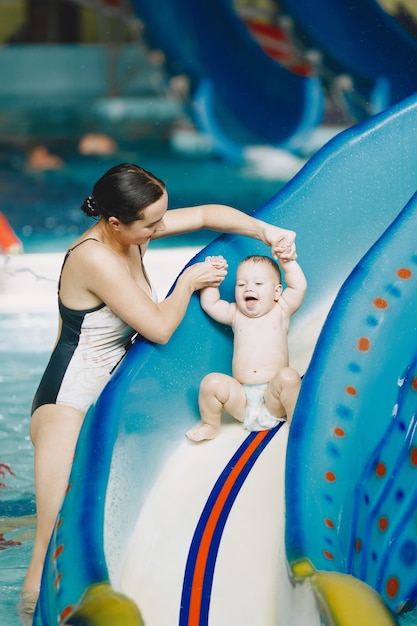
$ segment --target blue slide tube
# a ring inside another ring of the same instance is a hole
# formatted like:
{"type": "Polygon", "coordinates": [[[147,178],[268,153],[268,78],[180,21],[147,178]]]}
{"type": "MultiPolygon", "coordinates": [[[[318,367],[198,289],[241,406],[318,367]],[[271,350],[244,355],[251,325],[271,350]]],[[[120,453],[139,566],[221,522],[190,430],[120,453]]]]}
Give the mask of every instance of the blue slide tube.
{"type": "MultiPolygon", "coordinates": [[[[410,254],[410,236],[415,232],[414,199],[417,178],[416,101],[415,97],[337,136],[318,152],[295,178],[255,214],[258,218],[297,230],[298,252],[310,286],[305,303],[294,319],[289,343],[308,326],[317,310],[327,309],[342,285],[341,303],[330,316],[306,374],[289,438],[289,460],[292,477],[287,477],[287,527],[294,529],[287,536],[288,562],[304,557],[312,560],[314,567],[323,568],[329,564],[315,551],[316,529],[323,521],[322,512],[304,500],[297,486],[307,484],[312,498],[322,498],[321,462],[332,461],[338,468],[325,467],[341,479],[333,488],[334,506],[350,501],[347,487],[372,498],[372,515],[359,494],[354,507],[343,507],[343,518],[339,523],[326,513],[334,525],[334,544],[347,545],[343,555],[334,549],[333,560],[338,571],[350,571],[384,593],[372,555],[379,545],[373,520],[384,528],[384,505],[404,493],[401,517],[392,521],[405,535],[400,549],[391,556],[386,551],[380,556],[395,572],[388,582],[390,605],[414,601],[416,580],[408,573],[408,587],[394,594],[405,566],[412,558],[415,539],[406,517],[416,502],[413,490],[407,490],[410,468],[402,463],[401,450],[409,450],[407,432],[400,426],[411,420],[415,367],[409,346],[398,367],[392,356],[398,343],[415,345],[410,303],[415,276],[415,255],[410,254]],[[352,436],[362,443],[340,455],[328,443],[328,433],[321,435],[330,410],[338,412],[338,392],[356,384],[346,380],[346,368],[333,364],[343,338],[342,328],[359,339],[365,332],[377,334],[381,326],[385,348],[365,374],[371,389],[376,389],[374,375],[378,372],[378,387],[389,390],[386,404],[382,393],[366,394],[365,412],[352,421],[352,436]],[[394,414],[393,369],[407,381],[406,388],[397,390],[398,403],[397,420],[391,429],[385,416],[379,423],[379,415],[394,414]],[[349,528],[356,539],[372,537],[372,554],[353,552],[349,528]],[[323,390],[313,384],[327,360],[334,365],[323,390]],[[389,324],[396,324],[398,309],[404,306],[404,331],[392,333],[389,324]],[[368,275],[372,286],[376,263],[381,267],[381,279],[366,297],[368,275]],[[362,318],[351,317],[347,304],[357,296],[362,318]],[[372,299],[384,298],[388,301],[387,326],[383,320],[385,306],[373,307],[372,299]],[[375,460],[380,474],[386,476],[386,482],[373,488],[375,460]],[[397,456],[391,459],[388,441],[396,441],[397,456]],[[313,407],[322,405],[318,393],[329,399],[320,412],[313,407]],[[391,488],[393,471],[398,472],[398,488],[391,488]],[[308,427],[311,437],[301,436],[308,427]],[[344,476],[352,477],[348,487],[344,476]],[[360,434],[366,424],[366,437],[360,434]],[[317,484],[312,482],[317,469],[317,484]]],[[[57,622],[77,623],[70,617],[87,590],[99,583],[110,584],[109,568],[114,572],[126,549],[137,519],[162,467],[183,440],[185,431],[198,420],[197,395],[200,379],[211,370],[230,371],[231,332],[206,318],[195,295],[184,320],[168,345],[157,346],[141,340],[132,347],[97,401],[88,412],[78,444],[68,489],[51,541],[45,565],[40,598],[34,620],[35,626],[48,626],[57,622]]],[[[221,236],[195,257],[197,261],[209,254],[222,254],[229,260],[230,272],[224,286],[224,297],[233,297],[235,265],[247,254],[265,253],[264,245],[242,236],[221,236]]],[[[415,452],[408,457],[415,463],[415,452]]]]}
{"type": "Polygon", "coordinates": [[[229,0],[216,0],[196,2],[192,0],[163,0],[156,4],[146,0],[134,0],[136,12],[144,21],[150,42],[165,51],[169,65],[189,75],[195,100],[194,116],[201,128],[211,134],[214,142],[220,152],[229,158],[242,159],[245,146],[267,144],[295,151],[301,147],[310,133],[323,119],[324,101],[321,83],[317,77],[303,77],[290,72],[267,55],[253,37],[229,0]]]}
{"type": "Polygon", "coordinates": [[[417,225],[417,193],[392,224],[354,269],[340,290],[323,328],[310,365],[304,379],[287,451],[286,488],[287,516],[287,555],[290,563],[307,558],[316,569],[347,573],[365,581],[380,593],[387,605],[394,611],[411,607],[417,599],[417,576],[412,574],[417,558],[417,534],[415,525],[417,462],[416,415],[417,405],[417,328],[415,312],[417,297],[417,248],[415,236],[417,225]]]}
{"type": "Polygon", "coordinates": [[[317,50],[323,54],[323,64],[337,75],[345,74],[351,77],[358,97],[352,96],[351,109],[354,118],[377,111],[376,107],[384,108],[395,104],[417,91],[417,41],[389,14],[384,10],[377,0],[317,0],[313,3],[309,0],[282,0],[282,7],[294,20],[308,48],[317,50]],[[353,110],[356,102],[357,110],[353,110]]]}

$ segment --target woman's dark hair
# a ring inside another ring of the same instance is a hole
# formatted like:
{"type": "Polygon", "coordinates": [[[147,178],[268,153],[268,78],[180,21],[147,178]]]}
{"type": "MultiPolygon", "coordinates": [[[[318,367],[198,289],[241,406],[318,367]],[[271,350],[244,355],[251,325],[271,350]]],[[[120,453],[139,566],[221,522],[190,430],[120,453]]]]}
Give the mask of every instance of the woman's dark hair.
{"type": "Polygon", "coordinates": [[[139,212],[155,202],[161,197],[165,189],[165,183],[145,169],[133,164],[124,163],[113,167],[104,174],[96,183],[93,188],[92,195],[85,199],[81,208],[88,216],[108,218],[114,216],[126,225],[140,218],[139,212]]]}

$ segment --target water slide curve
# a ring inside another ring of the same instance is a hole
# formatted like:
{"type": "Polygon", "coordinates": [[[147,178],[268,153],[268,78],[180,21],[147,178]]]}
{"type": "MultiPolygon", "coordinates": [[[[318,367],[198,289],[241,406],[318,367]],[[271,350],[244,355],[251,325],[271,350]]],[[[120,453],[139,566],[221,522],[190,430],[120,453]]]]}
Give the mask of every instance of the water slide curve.
{"type": "MultiPolygon", "coordinates": [[[[198,420],[196,400],[200,379],[210,370],[230,371],[231,341],[229,331],[206,318],[195,295],[184,320],[167,346],[138,341],[129,351],[86,418],[78,444],[68,489],[49,547],[34,625],[67,624],[177,624],[181,626],[266,623],[357,626],[395,624],[394,613],[414,606],[417,596],[417,537],[415,526],[417,449],[415,427],[417,377],[415,304],[417,295],[416,199],[417,161],[417,100],[412,98],[334,137],[281,191],[255,213],[259,218],[296,229],[300,262],[310,283],[306,300],[293,322],[289,346],[305,375],[291,430],[286,427],[247,435],[237,422],[226,423],[217,439],[197,446],[186,440],[184,432],[198,420]],[[241,594],[243,583],[251,584],[251,594],[241,594]]],[[[240,236],[222,235],[189,262],[217,253],[228,258],[231,272],[224,285],[225,297],[232,297],[234,268],[243,256],[266,252],[263,244],[240,236]]]]}
{"type": "Polygon", "coordinates": [[[385,10],[377,0],[346,0],[335,2],[331,0],[322,0],[312,3],[307,0],[282,0],[283,9],[293,18],[299,35],[307,48],[318,50],[322,56],[325,73],[327,69],[335,77],[342,75],[351,79],[352,87],[346,86],[344,92],[345,104],[353,119],[360,120],[398,102],[414,93],[417,88],[417,40],[396,19],[385,10]]]}
{"type": "Polygon", "coordinates": [[[150,43],[164,50],[173,73],[186,73],[192,80],[193,115],[200,127],[210,135],[218,151],[228,158],[242,159],[246,146],[266,144],[295,152],[301,148],[313,129],[321,123],[324,111],[324,89],[330,92],[353,121],[360,121],[395,104],[415,92],[417,87],[417,41],[375,0],[320,0],[314,4],[306,0],[284,0],[276,3],[276,17],[265,17],[256,0],[250,7],[254,17],[246,20],[243,11],[238,12],[231,0],[214,0],[210,2],[186,0],[164,0],[157,7],[147,0],[134,0],[138,15],[144,20],[150,43]],[[305,50],[318,52],[311,63],[311,73],[293,72],[295,66],[273,55],[285,45],[291,50],[291,40],[299,41],[305,50]],[[291,29],[280,27],[279,16],[285,13],[293,19],[295,27],[291,29]]]}
{"type": "Polygon", "coordinates": [[[133,0],[138,16],[145,22],[147,36],[150,44],[164,51],[173,73],[185,73],[191,78],[194,103],[193,115],[202,128],[210,134],[217,149],[228,158],[241,159],[246,146],[264,144],[275,145],[294,152],[301,147],[310,133],[323,120],[324,100],[320,80],[314,76],[304,76],[291,72],[268,55],[251,33],[229,0],[213,0],[209,2],[193,2],[189,0],[162,0],[156,5],[146,0],[133,0]]]}

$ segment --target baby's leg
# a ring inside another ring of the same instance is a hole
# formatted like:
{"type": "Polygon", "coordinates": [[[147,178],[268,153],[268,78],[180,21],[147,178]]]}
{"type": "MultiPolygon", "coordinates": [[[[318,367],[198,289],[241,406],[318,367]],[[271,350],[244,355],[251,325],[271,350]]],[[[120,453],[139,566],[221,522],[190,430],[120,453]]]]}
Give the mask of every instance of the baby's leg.
{"type": "Polygon", "coordinates": [[[277,417],[282,417],[285,413],[288,423],[291,422],[298,396],[301,384],[301,377],[295,369],[288,367],[284,367],[278,372],[270,382],[265,392],[265,403],[267,408],[271,414],[277,417]]]}
{"type": "Polygon", "coordinates": [[[242,387],[239,382],[227,375],[220,373],[210,373],[201,382],[198,400],[201,418],[201,424],[186,433],[187,437],[194,441],[201,441],[214,438],[218,433],[221,422],[221,416],[223,409],[240,421],[243,421],[245,408],[245,397],[242,387]]]}

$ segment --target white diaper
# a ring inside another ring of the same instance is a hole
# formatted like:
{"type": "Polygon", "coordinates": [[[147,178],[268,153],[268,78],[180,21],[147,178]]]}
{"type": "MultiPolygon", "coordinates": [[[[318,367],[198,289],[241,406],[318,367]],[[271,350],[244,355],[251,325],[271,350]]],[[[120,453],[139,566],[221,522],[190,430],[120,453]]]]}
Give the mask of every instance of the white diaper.
{"type": "Polygon", "coordinates": [[[268,384],[242,384],[246,398],[246,407],[243,425],[249,431],[259,431],[273,428],[283,421],[285,421],[285,418],[277,418],[271,415],[265,404],[264,394],[268,384]]]}

